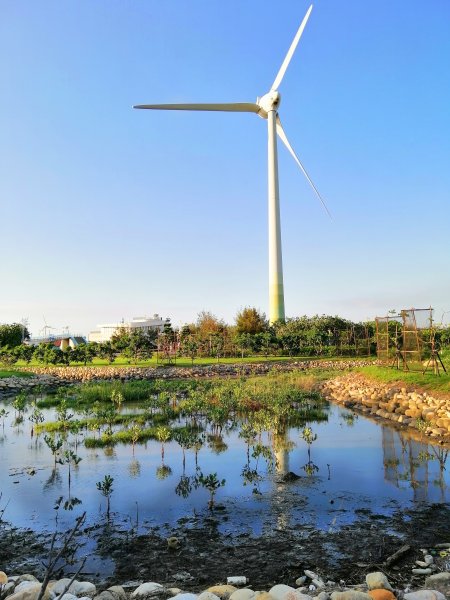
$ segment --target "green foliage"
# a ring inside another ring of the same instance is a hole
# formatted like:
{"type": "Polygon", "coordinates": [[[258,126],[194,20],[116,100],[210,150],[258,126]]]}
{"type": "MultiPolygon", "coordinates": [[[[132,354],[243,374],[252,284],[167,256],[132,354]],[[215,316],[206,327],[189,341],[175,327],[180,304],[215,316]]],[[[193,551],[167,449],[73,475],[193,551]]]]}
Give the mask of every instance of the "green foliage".
{"type": "Polygon", "coordinates": [[[236,330],[237,334],[252,334],[252,335],[261,333],[267,330],[268,324],[265,314],[262,313],[255,308],[246,307],[236,314],[236,330]]]}
{"type": "Polygon", "coordinates": [[[108,520],[110,515],[110,501],[113,491],[113,486],[114,478],[107,474],[106,473],[103,480],[96,483],[96,487],[100,492],[107,500],[107,509],[106,513],[108,520]]]}
{"type": "Polygon", "coordinates": [[[208,504],[209,508],[213,509],[214,505],[214,501],[215,495],[220,488],[226,485],[226,479],[219,480],[216,472],[206,475],[201,472],[195,477],[195,483],[196,487],[200,486],[208,490],[210,497],[208,504]]]}
{"type": "Polygon", "coordinates": [[[13,323],[11,324],[6,324],[0,325],[0,348],[5,346],[11,349],[22,344],[24,340],[28,340],[30,338],[30,334],[26,326],[18,323],[13,323]]]}

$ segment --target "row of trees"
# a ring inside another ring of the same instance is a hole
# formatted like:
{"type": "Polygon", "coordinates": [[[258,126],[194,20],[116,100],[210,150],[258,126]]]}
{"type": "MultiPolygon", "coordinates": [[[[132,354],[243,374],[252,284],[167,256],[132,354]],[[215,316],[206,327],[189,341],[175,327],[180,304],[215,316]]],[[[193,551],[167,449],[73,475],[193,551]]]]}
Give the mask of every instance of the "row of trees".
{"type": "MultiPolygon", "coordinates": [[[[193,363],[197,357],[242,357],[251,355],[308,356],[341,356],[364,355],[376,352],[375,326],[373,322],[358,323],[336,316],[317,315],[312,317],[305,316],[292,318],[270,325],[264,314],[254,308],[247,307],[237,313],[234,325],[229,325],[211,313],[204,311],[200,313],[195,323],[185,325],[179,329],[174,329],[168,319],[162,332],[135,330],[120,328],[109,342],[81,344],[72,349],[62,350],[52,343],[42,343],[37,346],[32,346],[22,343],[24,334],[22,325],[0,326],[0,333],[5,332],[4,337],[0,337],[0,361],[6,364],[13,364],[20,359],[28,363],[34,360],[46,364],[91,363],[96,356],[112,364],[119,355],[134,363],[151,358],[155,352],[162,361],[172,362],[179,356],[190,357],[193,363]]],[[[442,346],[450,345],[450,328],[441,328],[436,336],[442,346]]]]}

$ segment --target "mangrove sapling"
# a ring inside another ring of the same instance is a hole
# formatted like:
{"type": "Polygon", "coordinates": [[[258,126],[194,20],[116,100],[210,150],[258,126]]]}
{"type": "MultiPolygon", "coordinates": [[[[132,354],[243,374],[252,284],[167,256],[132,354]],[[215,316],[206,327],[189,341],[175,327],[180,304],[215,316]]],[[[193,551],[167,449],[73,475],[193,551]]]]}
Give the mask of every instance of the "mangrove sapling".
{"type": "Polygon", "coordinates": [[[66,464],[68,465],[68,484],[69,496],[70,498],[71,482],[71,469],[72,463],[76,469],[81,461],[83,459],[76,454],[76,453],[69,449],[64,451],[63,455],[56,461],[63,465],[66,464]]]}
{"type": "Polygon", "coordinates": [[[12,404],[15,410],[15,415],[18,422],[23,419],[23,413],[26,412],[27,396],[26,392],[22,390],[15,398],[12,404]]]}
{"type": "Polygon", "coordinates": [[[45,420],[43,412],[39,409],[35,401],[33,401],[31,405],[32,409],[32,412],[28,419],[32,423],[31,432],[31,437],[33,437],[34,433],[34,426],[39,424],[43,422],[45,420]]]}
{"type": "Polygon", "coordinates": [[[74,414],[69,412],[67,405],[67,401],[65,397],[61,399],[58,407],[56,409],[57,419],[60,424],[61,422],[61,427],[65,430],[69,428],[70,424],[70,420],[73,418],[74,414]]]}
{"type": "Polygon", "coordinates": [[[106,473],[103,480],[96,483],[97,488],[106,499],[107,504],[106,511],[106,515],[108,522],[110,517],[110,501],[113,491],[113,486],[114,478],[107,474],[106,473]]]}
{"type": "Polygon", "coordinates": [[[161,457],[162,463],[164,466],[164,444],[168,441],[170,440],[172,433],[170,429],[170,428],[163,426],[159,426],[156,430],[156,438],[160,443],[161,441],[161,457]]]}
{"type": "Polygon", "coordinates": [[[308,451],[308,462],[302,467],[306,474],[309,476],[313,475],[315,472],[319,471],[319,467],[312,462],[311,457],[311,446],[313,442],[317,439],[317,434],[314,433],[311,427],[305,426],[302,431],[302,436],[303,440],[307,443],[308,451]]]}
{"type": "Polygon", "coordinates": [[[124,396],[122,392],[118,389],[117,388],[112,390],[110,399],[114,406],[117,411],[119,412],[122,404],[124,401],[124,396]]]}
{"type": "Polygon", "coordinates": [[[214,502],[215,496],[218,490],[226,484],[226,479],[218,480],[217,473],[213,473],[206,475],[201,473],[196,476],[195,481],[196,487],[200,486],[208,490],[210,496],[208,504],[208,508],[212,510],[214,506],[214,502]]]}
{"type": "Polygon", "coordinates": [[[47,435],[44,436],[44,441],[51,451],[54,458],[54,468],[56,469],[57,462],[59,462],[60,455],[60,451],[64,443],[62,438],[55,439],[54,437],[47,435]]]}
{"type": "Polygon", "coordinates": [[[141,432],[141,427],[137,424],[136,423],[131,427],[130,431],[130,435],[132,444],[132,451],[134,457],[135,449],[135,445],[139,440],[141,432]]]}

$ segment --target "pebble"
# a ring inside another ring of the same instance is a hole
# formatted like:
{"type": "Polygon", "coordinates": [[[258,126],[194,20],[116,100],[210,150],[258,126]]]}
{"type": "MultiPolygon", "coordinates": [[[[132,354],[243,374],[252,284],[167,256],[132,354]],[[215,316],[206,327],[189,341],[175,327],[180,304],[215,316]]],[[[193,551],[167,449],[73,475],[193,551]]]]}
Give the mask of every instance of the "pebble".
{"type": "Polygon", "coordinates": [[[412,571],[413,574],[418,575],[427,575],[432,573],[432,569],[430,568],[413,568],[412,571]]]}
{"type": "Polygon", "coordinates": [[[369,595],[360,591],[354,590],[347,590],[340,592],[336,591],[331,594],[331,600],[372,600],[369,595]]]}
{"type": "Polygon", "coordinates": [[[144,598],[150,596],[156,595],[163,592],[164,589],[162,585],[154,582],[148,582],[140,585],[132,594],[132,598],[144,598]]]}
{"type": "Polygon", "coordinates": [[[228,585],[241,586],[246,585],[248,580],[245,576],[229,576],[231,577],[227,577],[227,583],[228,585]]]}
{"type": "Polygon", "coordinates": [[[302,593],[297,590],[293,587],[282,584],[278,584],[269,589],[269,594],[276,600],[311,600],[310,596],[302,593]]]}
{"type": "Polygon", "coordinates": [[[395,595],[391,591],[384,589],[374,589],[368,591],[368,595],[374,600],[395,600],[395,595]]]}
{"type": "Polygon", "coordinates": [[[199,597],[195,594],[189,593],[185,593],[181,592],[183,593],[178,594],[173,598],[176,598],[178,600],[197,600],[198,598],[199,597]]]}
{"type": "Polygon", "coordinates": [[[404,600],[446,600],[445,596],[441,593],[437,591],[433,590],[419,590],[417,591],[411,592],[404,595],[404,600]]]}
{"type": "Polygon", "coordinates": [[[295,580],[295,584],[298,586],[302,586],[305,583],[306,579],[306,575],[300,577],[295,580]]]}
{"type": "Polygon", "coordinates": [[[366,575],[366,583],[369,590],[376,589],[386,589],[390,591],[394,591],[393,590],[386,576],[381,572],[373,572],[366,575]]]}
{"type": "Polygon", "coordinates": [[[231,585],[217,585],[215,586],[209,587],[206,591],[214,594],[220,598],[220,600],[229,600],[230,596],[238,589],[231,585]]]}

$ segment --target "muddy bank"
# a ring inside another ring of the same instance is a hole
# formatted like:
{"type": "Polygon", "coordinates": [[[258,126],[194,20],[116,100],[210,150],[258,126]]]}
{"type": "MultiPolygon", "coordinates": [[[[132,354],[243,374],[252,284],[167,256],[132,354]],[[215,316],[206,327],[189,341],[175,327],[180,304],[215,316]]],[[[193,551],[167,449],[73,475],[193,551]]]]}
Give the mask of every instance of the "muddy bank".
{"type": "MultiPolygon", "coordinates": [[[[419,587],[424,583],[425,575],[413,575],[415,561],[424,559],[422,549],[427,549],[435,557],[436,571],[446,570],[450,556],[435,549],[436,544],[450,542],[450,505],[428,505],[405,511],[398,511],[389,516],[371,513],[368,509],[357,509],[353,523],[332,531],[320,531],[311,526],[299,524],[286,528],[280,526],[257,536],[247,533],[222,535],[219,528],[227,519],[226,510],[220,510],[207,516],[183,519],[178,526],[169,530],[154,528],[145,534],[137,535],[131,531],[120,531],[104,524],[89,530],[97,545],[96,553],[101,559],[112,560],[114,566],[109,572],[101,574],[85,571],[82,575],[102,586],[128,582],[156,581],[165,585],[195,591],[224,580],[229,575],[246,575],[253,589],[262,589],[277,583],[292,585],[305,569],[314,570],[323,578],[355,585],[370,571],[382,570],[397,587],[408,585],[419,587]],[[385,562],[404,545],[411,547],[391,564],[385,562]],[[168,544],[168,537],[178,539],[176,544],[168,544]]],[[[49,544],[49,537],[7,529],[5,523],[0,529],[0,564],[6,572],[28,572],[42,578],[43,568],[40,560],[45,557],[44,547],[49,544]]]]}

